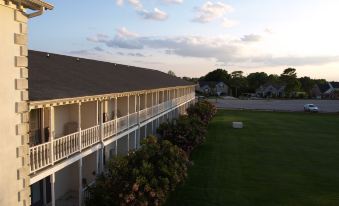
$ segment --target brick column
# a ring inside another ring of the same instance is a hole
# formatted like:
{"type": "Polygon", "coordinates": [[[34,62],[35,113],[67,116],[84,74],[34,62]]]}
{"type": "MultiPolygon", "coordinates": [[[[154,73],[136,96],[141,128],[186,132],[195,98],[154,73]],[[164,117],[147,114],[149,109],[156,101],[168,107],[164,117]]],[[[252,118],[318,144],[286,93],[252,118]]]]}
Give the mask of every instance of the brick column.
{"type": "Polygon", "coordinates": [[[30,191],[29,176],[30,171],[29,164],[30,159],[29,156],[29,117],[28,94],[28,52],[27,45],[28,41],[27,34],[27,17],[20,11],[16,9],[14,16],[14,20],[19,28],[17,32],[14,33],[14,41],[15,47],[19,48],[18,51],[17,56],[15,56],[15,69],[18,70],[17,75],[15,79],[15,95],[19,96],[16,102],[16,113],[21,116],[20,120],[17,123],[17,131],[16,135],[21,139],[21,144],[18,148],[18,157],[22,163],[20,168],[18,170],[19,189],[18,196],[19,205],[31,205],[30,191]]]}

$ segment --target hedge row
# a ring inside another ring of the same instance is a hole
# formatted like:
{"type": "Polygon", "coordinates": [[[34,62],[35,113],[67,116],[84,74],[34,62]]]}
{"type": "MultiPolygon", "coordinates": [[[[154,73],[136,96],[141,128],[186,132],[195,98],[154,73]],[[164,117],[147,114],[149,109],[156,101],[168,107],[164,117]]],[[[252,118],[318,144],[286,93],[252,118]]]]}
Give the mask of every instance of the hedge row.
{"type": "Polygon", "coordinates": [[[208,124],[216,112],[215,107],[207,102],[198,102],[187,110],[188,115],[181,116],[177,119],[161,124],[158,130],[160,137],[159,139],[153,136],[148,137],[143,140],[141,148],[127,156],[113,158],[108,165],[107,169],[102,175],[97,178],[95,186],[88,189],[90,194],[86,202],[86,206],[138,206],[156,206],[161,205],[165,202],[168,195],[173,190],[186,179],[189,162],[188,156],[194,148],[204,142],[208,124]]]}
{"type": "Polygon", "coordinates": [[[187,109],[187,115],[180,116],[179,118],[162,124],[159,127],[157,131],[161,139],[168,140],[182,149],[189,155],[192,151],[192,150],[205,141],[207,131],[207,127],[210,122],[217,111],[214,105],[206,101],[201,101],[192,106],[187,109]]]}

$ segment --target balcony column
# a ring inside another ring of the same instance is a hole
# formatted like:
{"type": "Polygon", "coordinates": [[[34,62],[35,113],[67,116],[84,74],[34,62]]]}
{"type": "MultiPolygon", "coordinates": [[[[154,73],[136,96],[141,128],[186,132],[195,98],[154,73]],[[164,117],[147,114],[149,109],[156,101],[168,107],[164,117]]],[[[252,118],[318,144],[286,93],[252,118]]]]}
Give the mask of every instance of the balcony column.
{"type": "Polygon", "coordinates": [[[55,206],[55,174],[54,172],[50,175],[51,191],[51,206],[55,206]]]}
{"type": "Polygon", "coordinates": [[[129,122],[130,118],[129,116],[130,112],[130,106],[129,102],[130,104],[129,98],[130,100],[130,95],[128,95],[127,98],[127,122],[128,130],[130,126],[129,127],[130,124],[129,122]]]}
{"type": "Polygon", "coordinates": [[[155,114],[153,113],[154,99],[153,98],[154,94],[152,90],[152,94],[151,92],[152,96],[151,97],[152,105],[151,103],[152,113],[152,118],[155,114]]]}
{"type": "MultiPolygon", "coordinates": [[[[129,130],[129,124],[130,126],[129,121],[130,117],[129,116],[130,112],[129,114],[129,107],[130,107],[129,103],[129,99],[130,95],[128,93],[127,100],[127,127],[128,129],[126,130],[129,130]]],[[[130,141],[130,135],[128,132],[127,139],[127,150],[129,153],[130,149],[129,143],[130,141]]]]}
{"type": "Polygon", "coordinates": [[[78,196],[79,200],[79,206],[82,206],[82,202],[83,198],[82,199],[83,194],[83,190],[82,179],[83,176],[82,171],[82,158],[80,158],[78,162],[79,176],[79,192],[78,196]]]}
{"type": "MultiPolygon", "coordinates": [[[[137,99],[138,99],[137,102],[138,100],[137,105],[137,116],[138,130],[137,128],[138,133],[138,137],[137,137],[139,140],[140,143],[141,134],[140,129],[141,129],[140,124],[140,94],[138,94],[137,99]]],[[[138,147],[140,146],[139,144],[138,147]]]]}
{"type": "Polygon", "coordinates": [[[50,108],[50,117],[49,121],[50,129],[49,133],[50,139],[50,152],[51,152],[50,156],[51,160],[51,164],[54,165],[54,142],[55,128],[55,124],[54,120],[55,120],[54,114],[55,116],[55,111],[53,106],[51,107],[50,108]]]}
{"type": "MultiPolygon", "coordinates": [[[[137,149],[137,134],[138,130],[135,130],[134,141],[134,148],[137,149]]],[[[135,93],[134,98],[134,104],[135,102],[134,107],[134,112],[135,112],[139,111],[137,109],[137,97],[135,93]]],[[[137,114],[137,118],[138,120],[138,116],[137,114]]]]}
{"type": "Polygon", "coordinates": [[[46,183],[46,178],[44,178],[43,181],[43,204],[46,205],[47,203],[47,196],[46,192],[47,190],[46,186],[47,182],[46,183]]]}
{"type": "Polygon", "coordinates": [[[98,169],[100,173],[103,172],[104,164],[104,145],[103,140],[104,140],[103,123],[103,105],[102,101],[97,101],[98,118],[97,122],[99,123],[99,132],[101,143],[101,147],[99,156],[100,156],[98,165],[99,163],[98,169]]]}
{"type": "MultiPolygon", "coordinates": [[[[147,98],[148,93],[146,91],[145,96],[145,109],[149,108],[147,106],[147,100],[148,96],[147,98]]],[[[146,117],[147,115],[147,110],[146,112],[146,117]]]]}
{"type": "Polygon", "coordinates": [[[114,113],[115,125],[115,129],[116,135],[118,133],[117,126],[118,122],[117,121],[117,116],[118,118],[117,114],[117,110],[118,104],[117,106],[118,102],[117,97],[115,97],[115,101],[113,102],[115,102],[114,109],[114,113]]]}
{"type": "Polygon", "coordinates": [[[79,102],[78,105],[78,122],[79,138],[79,150],[81,153],[82,149],[82,141],[81,126],[81,102],[79,102]]]}

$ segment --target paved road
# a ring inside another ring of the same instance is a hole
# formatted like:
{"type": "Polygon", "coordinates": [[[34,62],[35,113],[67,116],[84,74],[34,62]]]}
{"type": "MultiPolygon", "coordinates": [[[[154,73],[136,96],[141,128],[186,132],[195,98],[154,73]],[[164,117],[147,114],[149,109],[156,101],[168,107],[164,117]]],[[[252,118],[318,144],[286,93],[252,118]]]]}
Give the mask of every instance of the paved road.
{"type": "MultiPolygon", "coordinates": [[[[222,100],[218,99],[215,105],[219,108],[234,109],[245,109],[262,110],[266,110],[289,111],[303,111],[303,105],[308,104],[316,104],[319,108],[320,112],[339,112],[339,100],[222,100]]],[[[215,103],[215,100],[209,100],[214,103],[215,103]]]]}

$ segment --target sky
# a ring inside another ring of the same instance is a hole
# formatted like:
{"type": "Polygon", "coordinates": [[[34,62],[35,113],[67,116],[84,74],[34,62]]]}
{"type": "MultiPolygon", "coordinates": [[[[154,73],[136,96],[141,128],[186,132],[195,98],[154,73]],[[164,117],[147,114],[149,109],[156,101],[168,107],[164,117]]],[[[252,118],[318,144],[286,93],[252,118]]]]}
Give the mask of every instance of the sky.
{"type": "Polygon", "coordinates": [[[48,0],[55,7],[53,11],[48,11],[42,16],[31,19],[29,25],[30,34],[29,39],[29,45],[30,49],[118,63],[160,70],[164,72],[171,70],[178,76],[200,77],[217,68],[225,69],[229,72],[243,70],[245,75],[254,72],[262,71],[272,74],[281,74],[284,69],[292,67],[297,69],[298,76],[309,76],[313,78],[322,78],[339,81],[339,28],[338,24],[339,14],[339,0],[333,0],[185,0],[74,0],[70,1],[48,0]]]}

